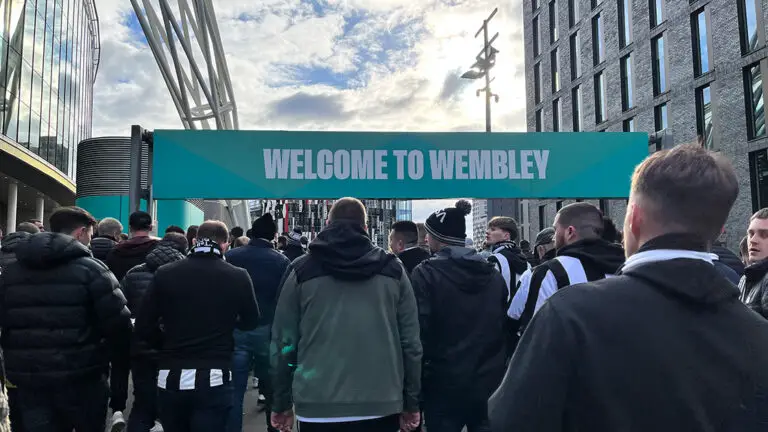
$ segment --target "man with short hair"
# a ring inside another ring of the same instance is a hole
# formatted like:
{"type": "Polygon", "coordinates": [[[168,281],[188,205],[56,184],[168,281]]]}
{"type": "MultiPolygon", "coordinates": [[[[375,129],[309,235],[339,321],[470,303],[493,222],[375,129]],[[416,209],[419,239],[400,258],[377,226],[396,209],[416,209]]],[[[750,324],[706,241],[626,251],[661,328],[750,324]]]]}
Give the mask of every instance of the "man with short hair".
{"type": "Polygon", "coordinates": [[[106,263],[117,279],[121,280],[130,269],[145,262],[146,255],[152,250],[159,240],[150,235],[153,228],[153,222],[151,217],[148,212],[138,211],[130,214],[129,221],[130,239],[117,245],[107,256],[106,263]]]}
{"type": "Polygon", "coordinates": [[[768,319],[768,208],[763,208],[751,216],[747,232],[747,239],[748,247],[747,260],[748,264],[739,283],[741,294],[741,299],[749,308],[768,319]]]}
{"type": "Polygon", "coordinates": [[[22,222],[16,227],[16,231],[5,237],[3,242],[0,246],[0,273],[6,267],[16,261],[15,249],[23,242],[27,240],[32,235],[40,232],[37,226],[28,222],[22,222]]]}
{"type": "Polygon", "coordinates": [[[233,333],[235,329],[252,330],[258,325],[259,313],[250,277],[247,272],[228,263],[223,259],[229,245],[229,235],[226,225],[219,221],[207,221],[199,227],[196,242],[186,259],[162,266],[157,270],[137,315],[135,331],[140,338],[159,349],[158,378],[161,423],[167,431],[224,431],[233,401],[233,392],[230,373],[233,348],[233,333]],[[156,330],[162,322],[163,334],[159,338],[156,330]]]}
{"type": "Polygon", "coordinates": [[[593,432],[632,431],[670,432],[715,430],[724,431],[761,431],[768,422],[768,402],[765,391],[768,385],[768,322],[740,303],[738,290],[716,272],[709,246],[717,237],[738,194],[738,179],[728,160],[697,145],[684,145],[652,154],[634,170],[624,228],[627,258],[619,276],[573,286],[555,293],[538,312],[523,336],[502,384],[490,401],[491,422],[494,432],[587,431],[593,432]]]}
{"type": "Polygon", "coordinates": [[[389,248],[392,253],[396,254],[403,264],[408,273],[409,277],[417,265],[430,258],[431,254],[418,246],[418,231],[417,224],[411,221],[397,221],[392,225],[389,237],[389,248]]]}
{"type": "Polygon", "coordinates": [[[624,252],[620,246],[603,239],[604,222],[602,213],[597,207],[585,202],[578,202],[562,207],[555,217],[554,226],[554,247],[557,251],[557,256],[534,269],[526,271],[520,279],[520,287],[513,297],[508,312],[510,318],[518,322],[518,334],[521,334],[533,316],[550,296],[560,289],[570,285],[598,280],[614,275],[624,262],[624,252]]]}
{"type": "Polygon", "coordinates": [[[45,232],[44,226],[41,220],[37,219],[30,219],[26,222],[33,224],[38,228],[40,232],[45,232]]]}
{"type": "Polygon", "coordinates": [[[123,230],[122,224],[116,218],[107,217],[100,221],[96,230],[97,234],[92,240],[90,246],[94,257],[104,262],[106,261],[108,255],[117,245],[121,234],[123,230]]]}
{"type": "Polygon", "coordinates": [[[271,396],[269,372],[269,349],[272,325],[281,281],[290,261],[287,257],[274,249],[272,243],[277,233],[277,228],[270,212],[253,221],[250,231],[254,236],[247,245],[227,252],[226,257],[228,262],[247,271],[253,284],[254,291],[261,313],[257,328],[247,331],[235,330],[234,335],[235,344],[232,361],[232,378],[234,390],[234,405],[231,411],[227,427],[228,432],[238,432],[242,431],[243,415],[243,401],[248,382],[248,377],[253,361],[255,374],[259,382],[259,392],[264,396],[268,431],[275,431],[269,423],[270,415],[271,396]]]}
{"type": "Polygon", "coordinates": [[[88,248],[96,221],[87,211],[77,207],[64,207],[56,210],[50,217],[51,232],[37,233],[16,248],[17,262],[7,267],[0,278],[0,304],[2,308],[0,315],[1,339],[8,381],[15,387],[10,403],[17,404],[20,421],[27,430],[105,431],[108,391],[105,375],[109,372],[109,358],[128,358],[131,329],[130,313],[116,279],[102,262],[92,257],[88,248]]]}
{"type": "Polygon", "coordinates": [[[555,230],[551,227],[547,227],[539,232],[535,238],[534,251],[536,255],[537,265],[538,265],[551,259],[555,258],[557,252],[554,245],[554,240],[555,230]]]}
{"type": "Polygon", "coordinates": [[[343,198],[335,202],[329,214],[328,224],[309,245],[309,253],[294,261],[287,270],[279,297],[272,330],[272,358],[274,393],[271,420],[273,426],[283,432],[293,431],[294,409],[302,432],[343,430],[369,432],[411,431],[420,423],[419,402],[422,352],[419,337],[417,307],[407,273],[395,256],[372,244],[367,232],[367,214],[362,202],[354,198],[343,198]]]}
{"type": "Polygon", "coordinates": [[[183,228],[180,227],[175,225],[170,225],[165,229],[165,234],[172,233],[178,233],[184,235],[186,234],[183,228]]]}
{"type": "Polygon", "coordinates": [[[504,216],[498,216],[493,218],[489,221],[486,233],[486,243],[490,245],[491,255],[488,260],[496,266],[504,278],[507,288],[509,302],[514,295],[523,272],[531,268],[522,252],[515,242],[518,236],[518,230],[517,223],[513,218],[504,216]]]}
{"type": "Polygon", "coordinates": [[[468,432],[489,432],[486,401],[501,381],[504,371],[506,348],[504,332],[507,291],[505,281],[494,265],[483,258],[474,249],[465,247],[466,231],[465,218],[471,211],[471,204],[465,200],[459,200],[454,207],[439,210],[429,216],[425,224],[427,241],[434,256],[415,268],[412,275],[413,287],[418,302],[421,339],[424,349],[422,391],[427,426],[430,431],[461,432],[466,425],[468,432]]]}

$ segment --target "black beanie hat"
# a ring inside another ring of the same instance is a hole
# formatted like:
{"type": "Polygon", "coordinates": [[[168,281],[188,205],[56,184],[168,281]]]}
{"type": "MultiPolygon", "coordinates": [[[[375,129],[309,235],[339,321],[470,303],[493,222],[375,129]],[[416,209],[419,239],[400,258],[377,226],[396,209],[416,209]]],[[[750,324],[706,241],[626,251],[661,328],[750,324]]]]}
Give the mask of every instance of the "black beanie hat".
{"type": "Polygon", "coordinates": [[[264,215],[255,220],[252,224],[252,229],[251,229],[253,238],[259,238],[268,240],[272,241],[277,233],[277,228],[274,220],[271,213],[265,213],[264,215]]]}
{"type": "Polygon", "coordinates": [[[445,244],[455,246],[465,246],[466,230],[465,216],[470,214],[472,207],[470,203],[465,200],[459,200],[454,207],[439,210],[429,216],[425,224],[425,228],[428,233],[437,240],[445,244]]]}

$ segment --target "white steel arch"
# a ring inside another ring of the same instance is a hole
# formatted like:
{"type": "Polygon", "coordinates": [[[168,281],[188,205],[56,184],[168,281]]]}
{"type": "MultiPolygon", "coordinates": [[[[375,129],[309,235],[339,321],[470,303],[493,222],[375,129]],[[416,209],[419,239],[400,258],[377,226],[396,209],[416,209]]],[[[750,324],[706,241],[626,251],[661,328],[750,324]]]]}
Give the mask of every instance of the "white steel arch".
{"type": "MultiPolygon", "coordinates": [[[[203,129],[234,130],[239,129],[237,107],[212,0],[130,0],[136,15],[185,129],[203,129]]],[[[250,226],[250,214],[247,201],[225,201],[231,221],[235,225],[246,227],[250,226]]]]}

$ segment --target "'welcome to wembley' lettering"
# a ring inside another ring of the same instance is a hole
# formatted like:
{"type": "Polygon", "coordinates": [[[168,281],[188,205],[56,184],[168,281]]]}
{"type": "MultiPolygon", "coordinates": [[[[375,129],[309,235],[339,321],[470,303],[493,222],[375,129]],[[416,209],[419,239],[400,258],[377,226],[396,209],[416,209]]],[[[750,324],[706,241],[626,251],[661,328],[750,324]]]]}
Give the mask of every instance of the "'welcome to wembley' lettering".
{"type": "MultiPolygon", "coordinates": [[[[390,150],[320,150],[316,152],[308,149],[263,149],[265,175],[267,179],[312,180],[327,180],[331,179],[346,180],[389,180],[390,150]]],[[[546,179],[549,154],[549,150],[429,150],[427,154],[432,180],[523,180],[546,179]]],[[[424,152],[417,150],[392,150],[391,154],[395,159],[395,175],[398,180],[403,180],[407,177],[412,180],[421,180],[425,173],[424,152]]]]}

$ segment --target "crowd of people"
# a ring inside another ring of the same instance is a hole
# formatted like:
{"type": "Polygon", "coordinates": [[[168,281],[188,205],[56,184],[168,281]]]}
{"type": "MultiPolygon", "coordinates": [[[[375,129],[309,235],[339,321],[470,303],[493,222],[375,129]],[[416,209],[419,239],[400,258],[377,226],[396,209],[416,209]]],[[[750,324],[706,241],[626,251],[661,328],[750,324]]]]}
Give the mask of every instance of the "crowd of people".
{"type": "Polygon", "coordinates": [[[475,432],[636,431],[764,431],[768,419],[768,209],[758,210],[746,224],[739,257],[717,242],[739,189],[730,162],[700,147],[685,145],[652,154],[634,170],[623,232],[593,204],[579,202],[560,208],[551,227],[541,231],[532,243],[520,241],[516,220],[499,216],[488,222],[486,242],[479,251],[467,243],[465,220],[472,207],[465,199],[431,214],[423,224],[400,220],[391,227],[388,251],[373,245],[368,234],[366,207],[355,197],[335,201],[326,226],[310,243],[298,228],[279,236],[275,221],[267,212],[246,231],[214,220],[185,229],[171,225],[159,239],[150,215],[141,211],[130,215],[127,240],[118,219],[97,220],[77,206],[57,209],[50,218],[48,231],[39,221],[23,222],[0,242],[0,345],[3,355],[0,382],[0,432],[101,431],[237,432],[243,429],[243,402],[252,374],[262,396],[268,431],[387,431],[475,432]],[[125,419],[129,378],[133,384],[133,403],[129,418],[125,419]]]}

